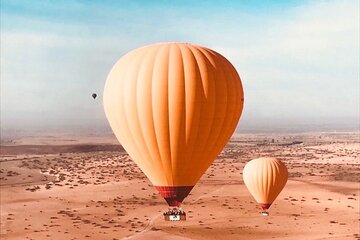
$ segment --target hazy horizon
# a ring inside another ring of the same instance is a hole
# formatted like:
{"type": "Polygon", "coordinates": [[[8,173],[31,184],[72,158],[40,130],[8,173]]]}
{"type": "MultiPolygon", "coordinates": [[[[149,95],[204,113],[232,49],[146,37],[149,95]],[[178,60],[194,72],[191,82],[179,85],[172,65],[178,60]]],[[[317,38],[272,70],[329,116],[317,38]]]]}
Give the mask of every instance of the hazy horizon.
{"type": "MultiPolygon", "coordinates": [[[[359,124],[357,119],[334,119],[330,122],[325,122],[318,119],[318,123],[302,121],[302,122],[293,120],[288,122],[274,121],[267,121],[266,119],[262,119],[255,122],[251,121],[244,122],[241,119],[238,126],[234,133],[241,133],[245,134],[250,133],[254,134],[269,133],[317,133],[326,132],[330,133],[339,132],[360,132],[359,124]]],[[[105,120],[94,122],[90,120],[84,124],[71,125],[71,124],[66,125],[64,123],[60,126],[51,125],[25,126],[8,127],[8,128],[1,127],[1,138],[13,138],[33,135],[44,136],[69,135],[92,136],[113,135],[112,130],[105,120]]]]}
{"type": "Polygon", "coordinates": [[[147,1],[63,1],[59,2],[41,1],[1,0],[1,134],[5,135],[14,132],[39,132],[54,131],[93,132],[110,131],[102,106],[102,91],[108,73],[115,62],[122,56],[133,49],[152,43],[173,41],[200,44],[213,49],[228,58],[237,70],[242,80],[245,94],[244,110],[237,131],[241,132],[302,131],[360,131],[359,16],[359,1],[351,1],[254,1],[250,3],[231,1],[214,3],[207,1],[174,1],[170,3],[147,1]],[[99,95],[95,101],[91,97],[93,91],[99,95]]]}

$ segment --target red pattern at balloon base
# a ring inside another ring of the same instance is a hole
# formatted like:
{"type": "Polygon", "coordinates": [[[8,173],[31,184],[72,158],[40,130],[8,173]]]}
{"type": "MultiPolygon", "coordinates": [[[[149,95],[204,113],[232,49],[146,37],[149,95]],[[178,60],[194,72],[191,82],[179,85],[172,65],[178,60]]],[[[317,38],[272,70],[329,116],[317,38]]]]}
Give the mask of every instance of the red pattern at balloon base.
{"type": "Polygon", "coordinates": [[[265,211],[270,208],[271,204],[270,202],[270,204],[264,203],[260,203],[259,206],[261,209],[265,211]]]}
{"type": "Polygon", "coordinates": [[[161,196],[165,199],[169,206],[175,207],[179,207],[187,195],[188,197],[188,195],[194,186],[155,186],[155,187],[159,192],[161,196]]]}

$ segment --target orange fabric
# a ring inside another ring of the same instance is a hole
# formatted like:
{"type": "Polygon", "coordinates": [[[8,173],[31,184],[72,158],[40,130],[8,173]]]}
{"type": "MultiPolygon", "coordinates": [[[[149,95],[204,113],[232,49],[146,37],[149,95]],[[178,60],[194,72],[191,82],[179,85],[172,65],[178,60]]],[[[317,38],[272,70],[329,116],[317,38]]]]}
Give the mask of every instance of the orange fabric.
{"type": "Polygon", "coordinates": [[[276,198],[282,190],[287,182],[288,176],[288,172],[286,166],[279,160],[275,158],[267,158],[265,157],[252,160],[245,165],[243,172],[243,180],[249,191],[258,203],[263,204],[271,204],[276,198]]]}
{"type": "Polygon", "coordinates": [[[121,58],[114,66],[109,74],[106,82],[103,97],[104,107],[107,118],[116,137],[131,157],[155,186],[194,186],[199,179],[223,148],[231,136],[236,127],[243,108],[243,91],[240,78],[231,63],[221,55],[207,48],[195,45],[183,43],[161,43],[140,48],[132,51],[121,58]]]}

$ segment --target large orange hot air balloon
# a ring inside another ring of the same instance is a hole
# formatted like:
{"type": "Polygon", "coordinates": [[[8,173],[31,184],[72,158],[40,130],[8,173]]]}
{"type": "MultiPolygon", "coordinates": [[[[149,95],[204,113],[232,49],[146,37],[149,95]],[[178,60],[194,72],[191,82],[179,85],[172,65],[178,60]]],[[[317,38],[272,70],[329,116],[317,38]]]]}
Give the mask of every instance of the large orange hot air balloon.
{"type": "Polygon", "coordinates": [[[268,215],[267,210],[271,205],[282,190],[287,182],[288,176],[288,172],[286,166],[279,160],[275,158],[264,157],[252,160],[245,165],[243,172],[243,180],[249,191],[258,203],[259,203],[260,208],[265,212],[261,212],[265,215],[268,215]]]}
{"type": "Polygon", "coordinates": [[[205,47],[184,43],[161,43],[140,48],[132,51],[121,58],[114,66],[109,74],[106,82],[103,96],[105,113],[112,129],[117,138],[133,160],[137,164],[164,198],[170,206],[179,206],[203,174],[221,151],[231,136],[238,123],[243,107],[243,91],[240,77],[230,62],[218,53],[205,47]]]}

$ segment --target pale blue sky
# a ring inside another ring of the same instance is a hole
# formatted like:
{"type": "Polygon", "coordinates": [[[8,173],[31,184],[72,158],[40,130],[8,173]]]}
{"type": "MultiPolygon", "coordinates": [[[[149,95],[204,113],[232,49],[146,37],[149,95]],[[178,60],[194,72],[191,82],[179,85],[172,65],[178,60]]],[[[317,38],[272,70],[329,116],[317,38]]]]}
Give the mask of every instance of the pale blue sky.
{"type": "Polygon", "coordinates": [[[245,107],[239,129],[260,128],[269,129],[278,127],[283,124],[294,126],[310,124],[322,125],[349,124],[356,127],[359,122],[359,1],[184,1],[33,1],[1,0],[1,129],[68,128],[102,128],[107,126],[101,103],[103,87],[107,74],[116,60],[132,49],[148,44],[167,41],[191,42],[209,47],[221,53],[231,61],[241,76],[245,92],[245,107]],[[97,92],[100,96],[95,102],[91,98],[91,92],[97,92]]]}

